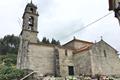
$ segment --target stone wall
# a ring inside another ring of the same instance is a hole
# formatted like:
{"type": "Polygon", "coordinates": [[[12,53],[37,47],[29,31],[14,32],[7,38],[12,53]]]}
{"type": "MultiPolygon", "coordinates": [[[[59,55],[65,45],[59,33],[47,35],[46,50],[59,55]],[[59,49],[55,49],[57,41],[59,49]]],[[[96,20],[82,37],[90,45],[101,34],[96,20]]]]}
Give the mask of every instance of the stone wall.
{"type": "Polygon", "coordinates": [[[66,49],[68,50],[64,49],[59,49],[59,55],[60,59],[59,57],[60,61],[59,59],[60,63],[60,72],[62,77],[68,76],[69,75],[68,70],[68,66],[74,66],[73,59],[73,55],[72,50],[66,49]]]}
{"type": "Polygon", "coordinates": [[[27,69],[29,65],[28,56],[28,41],[26,40],[21,39],[19,48],[18,52],[17,61],[17,68],[22,69],[27,69]]]}
{"type": "Polygon", "coordinates": [[[50,75],[54,76],[57,72],[57,75],[64,77],[69,76],[69,73],[68,66],[73,66],[74,68],[74,70],[75,76],[79,76],[84,74],[85,75],[93,75],[91,76],[100,75],[106,75],[119,76],[120,74],[120,59],[119,59],[117,54],[116,53],[117,51],[113,48],[103,41],[101,41],[95,44],[87,50],[80,52],[77,53],[73,53],[73,50],[68,49],[55,46],[45,45],[33,43],[27,43],[29,42],[24,43],[24,44],[19,51],[22,54],[18,54],[18,60],[20,63],[18,62],[19,66],[22,69],[27,69],[35,71],[40,75],[50,75]],[[55,55],[59,55],[58,56],[56,59],[55,56],[55,55]],[[57,54],[56,53],[57,50],[57,54]]]}
{"type": "Polygon", "coordinates": [[[110,46],[106,43],[103,41],[101,41],[97,43],[93,46],[92,47],[91,51],[92,59],[91,57],[92,61],[92,69],[93,75],[97,74],[108,75],[120,75],[120,59],[118,58],[117,51],[110,46]]]}
{"type": "Polygon", "coordinates": [[[92,45],[93,43],[85,41],[75,39],[71,41],[64,45],[63,44],[64,47],[72,49],[77,50],[84,47],[88,45],[92,45]]]}
{"type": "Polygon", "coordinates": [[[90,56],[91,56],[89,52],[90,51],[85,51],[78,53],[74,54],[74,59],[75,67],[76,75],[84,75],[82,74],[87,75],[91,75],[91,60],[90,56]]]}
{"type": "Polygon", "coordinates": [[[29,47],[29,52],[28,53],[30,65],[29,64],[29,69],[36,71],[41,75],[41,74],[44,75],[54,75],[54,47],[47,46],[41,45],[30,44],[29,47]]]}
{"type": "Polygon", "coordinates": [[[34,31],[24,30],[22,32],[22,38],[29,41],[29,42],[36,43],[37,43],[38,38],[37,37],[37,32],[34,31]]]}
{"type": "MultiPolygon", "coordinates": [[[[20,51],[23,50],[25,50],[25,52],[19,52],[21,53],[18,58],[22,60],[21,63],[23,64],[18,64],[23,67],[20,69],[25,69],[32,70],[38,72],[39,75],[55,75],[55,46],[51,46],[39,44],[34,43],[30,43],[26,46],[29,48],[25,49],[25,48],[20,49],[20,51]],[[23,60],[27,58],[27,61],[23,61],[23,60]],[[24,64],[27,66],[22,65],[24,64]]],[[[73,55],[72,50],[67,49],[66,51],[66,49],[58,47],[57,48],[59,56],[59,64],[56,65],[58,65],[60,69],[59,68],[60,72],[60,76],[68,76],[68,66],[74,66],[73,59],[73,55]],[[65,54],[66,52],[67,51],[67,54],[65,54]]]]}

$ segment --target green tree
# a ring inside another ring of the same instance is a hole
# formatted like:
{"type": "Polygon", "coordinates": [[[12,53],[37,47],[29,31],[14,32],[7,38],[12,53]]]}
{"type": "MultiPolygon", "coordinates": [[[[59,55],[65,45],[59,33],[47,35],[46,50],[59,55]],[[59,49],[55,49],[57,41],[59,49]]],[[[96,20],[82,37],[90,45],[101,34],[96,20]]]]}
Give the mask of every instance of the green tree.
{"type": "Polygon", "coordinates": [[[57,42],[53,37],[52,39],[51,44],[58,45],[60,45],[59,39],[57,42]]]}
{"type": "Polygon", "coordinates": [[[4,54],[4,55],[8,53],[10,53],[17,54],[20,40],[19,41],[19,37],[12,35],[8,35],[6,36],[2,39],[0,39],[0,54],[4,54]]]}
{"type": "Polygon", "coordinates": [[[49,39],[47,39],[46,44],[50,44],[49,39]]]}
{"type": "Polygon", "coordinates": [[[42,43],[46,43],[47,40],[45,36],[44,38],[43,36],[42,43]]]}
{"type": "Polygon", "coordinates": [[[42,43],[49,44],[50,44],[49,39],[48,39],[45,37],[43,37],[42,43]]]}
{"type": "Polygon", "coordinates": [[[56,44],[56,41],[53,37],[51,43],[52,44],[56,44]]]}
{"type": "Polygon", "coordinates": [[[17,61],[17,55],[13,54],[6,54],[8,55],[3,55],[1,58],[3,64],[4,62],[4,65],[9,66],[16,65],[17,61]]]}
{"type": "Polygon", "coordinates": [[[1,55],[0,56],[0,80],[12,80],[16,79],[19,80],[20,77],[24,74],[23,70],[17,69],[16,69],[15,65],[16,67],[17,55],[19,44],[19,37],[12,35],[9,35],[5,36],[6,37],[0,39],[0,54],[3,54],[1,55]]]}
{"type": "Polygon", "coordinates": [[[56,43],[56,45],[60,45],[60,42],[59,39],[56,43]]]}

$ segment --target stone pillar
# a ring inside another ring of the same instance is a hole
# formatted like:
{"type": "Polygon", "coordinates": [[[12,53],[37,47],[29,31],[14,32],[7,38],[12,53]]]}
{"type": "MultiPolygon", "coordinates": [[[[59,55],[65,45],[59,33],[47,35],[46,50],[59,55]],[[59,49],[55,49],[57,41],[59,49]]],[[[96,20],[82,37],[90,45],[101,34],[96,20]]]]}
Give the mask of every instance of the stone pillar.
{"type": "Polygon", "coordinates": [[[57,48],[55,48],[54,51],[54,75],[55,77],[59,77],[60,75],[60,70],[59,57],[59,52],[57,48]]]}

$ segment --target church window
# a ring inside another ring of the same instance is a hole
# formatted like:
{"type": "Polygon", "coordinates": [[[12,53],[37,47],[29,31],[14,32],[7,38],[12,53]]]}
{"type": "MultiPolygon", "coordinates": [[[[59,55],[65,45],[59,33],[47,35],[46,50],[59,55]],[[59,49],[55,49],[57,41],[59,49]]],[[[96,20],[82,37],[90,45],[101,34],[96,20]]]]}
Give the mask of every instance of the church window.
{"type": "Polygon", "coordinates": [[[68,56],[67,50],[65,50],[65,56],[68,56]]]}
{"type": "Polygon", "coordinates": [[[107,57],[106,50],[102,51],[104,52],[104,57],[107,57]]]}
{"type": "Polygon", "coordinates": [[[74,67],[72,66],[68,66],[68,71],[69,75],[74,75],[74,67]]]}
{"type": "Polygon", "coordinates": [[[33,12],[33,8],[30,8],[30,11],[33,12]]]}
{"type": "Polygon", "coordinates": [[[31,30],[33,30],[34,20],[35,19],[31,16],[30,15],[28,23],[30,27],[28,28],[31,30]]]}

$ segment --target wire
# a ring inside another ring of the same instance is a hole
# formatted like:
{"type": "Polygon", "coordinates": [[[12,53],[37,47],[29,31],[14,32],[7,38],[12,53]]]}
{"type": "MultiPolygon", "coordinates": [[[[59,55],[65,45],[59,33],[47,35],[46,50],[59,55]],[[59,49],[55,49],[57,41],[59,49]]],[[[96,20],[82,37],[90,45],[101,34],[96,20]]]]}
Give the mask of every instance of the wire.
{"type": "Polygon", "coordinates": [[[22,23],[20,18],[18,16],[18,20],[17,20],[20,27],[22,27],[22,23]]]}
{"type": "Polygon", "coordinates": [[[67,35],[62,38],[62,40],[63,40],[68,37],[84,29],[92,25],[101,20],[109,15],[113,13],[114,12],[111,12],[98,19],[88,24],[82,28],[79,29],[74,31],[67,35]]]}

